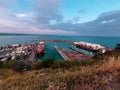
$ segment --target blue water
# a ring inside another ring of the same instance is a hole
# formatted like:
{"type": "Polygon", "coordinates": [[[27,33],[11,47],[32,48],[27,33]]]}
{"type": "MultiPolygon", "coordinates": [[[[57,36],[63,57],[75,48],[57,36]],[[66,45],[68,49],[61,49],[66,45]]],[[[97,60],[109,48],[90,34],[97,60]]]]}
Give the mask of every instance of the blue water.
{"type": "Polygon", "coordinates": [[[66,50],[70,50],[69,47],[72,46],[74,46],[67,43],[51,42],[45,42],[45,52],[46,52],[43,57],[39,58],[42,59],[44,59],[53,58],[57,60],[62,60],[62,57],[58,54],[54,48],[54,46],[58,46],[60,48],[64,48],[66,50]]]}
{"type": "Polygon", "coordinates": [[[59,40],[67,40],[80,41],[84,41],[88,42],[101,44],[107,46],[111,47],[112,48],[116,47],[115,46],[115,44],[120,43],[120,37],[99,37],[85,36],[61,36],[47,35],[43,35],[39,36],[0,36],[0,45],[3,45],[1,46],[5,45],[9,45],[15,43],[24,44],[26,42],[30,42],[36,40],[54,40],[52,39],[59,40]]]}
{"type": "MultiPolygon", "coordinates": [[[[79,41],[83,41],[93,43],[95,43],[107,46],[113,48],[114,48],[117,43],[120,43],[120,37],[101,37],[85,36],[63,36],[47,35],[41,35],[39,36],[0,36],[0,46],[15,44],[15,43],[24,44],[27,42],[31,43],[32,42],[36,40],[68,40],[79,41]]],[[[58,47],[64,48],[68,50],[69,48],[67,47],[71,46],[69,44],[57,43],[46,43],[45,51],[46,49],[47,53],[41,58],[43,59],[52,58],[56,58],[54,59],[60,60],[61,58],[58,54],[53,47],[55,45],[60,46],[58,47]]]]}

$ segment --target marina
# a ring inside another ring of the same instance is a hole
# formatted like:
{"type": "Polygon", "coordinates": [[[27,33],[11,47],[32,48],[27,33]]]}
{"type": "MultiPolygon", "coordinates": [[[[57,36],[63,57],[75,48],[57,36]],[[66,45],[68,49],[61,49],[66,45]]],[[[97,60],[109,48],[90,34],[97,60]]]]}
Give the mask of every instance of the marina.
{"type": "Polygon", "coordinates": [[[42,60],[52,58],[58,60],[83,60],[91,58],[94,55],[89,55],[91,54],[85,52],[89,52],[94,52],[92,53],[96,52],[105,53],[105,52],[113,49],[108,48],[108,47],[97,44],[90,43],[84,42],[77,42],[66,40],[39,40],[31,43],[19,44],[15,44],[7,46],[1,46],[0,49],[0,60],[3,61],[10,60],[14,60],[14,59],[18,60],[22,59],[23,60],[25,59],[30,61],[31,62],[35,62],[39,60],[42,60]],[[84,53],[81,49],[82,49],[85,51],[84,53]]]}

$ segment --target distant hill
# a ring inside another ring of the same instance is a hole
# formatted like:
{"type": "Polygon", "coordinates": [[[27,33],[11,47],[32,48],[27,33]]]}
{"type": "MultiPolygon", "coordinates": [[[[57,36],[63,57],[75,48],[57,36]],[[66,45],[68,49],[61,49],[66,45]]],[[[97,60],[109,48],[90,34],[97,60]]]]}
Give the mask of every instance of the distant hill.
{"type": "MultiPolygon", "coordinates": [[[[41,35],[53,36],[53,35],[45,34],[31,34],[19,33],[0,33],[0,36],[9,36],[7,35],[12,36],[41,36],[39,35],[43,36],[41,35]]],[[[55,36],[65,36],[63,35],[54,35],[55,36]]]]}
{"type": "Polygon", "coordinates": [[[0,33],[0,35],[13,35],[17,36],[15,35],[19,36],[17,35],[24,36],[30,36],[33,35],[31,36],[35,35],[35,36],[39,34],[28,34],[16,33],[0,33]]]}

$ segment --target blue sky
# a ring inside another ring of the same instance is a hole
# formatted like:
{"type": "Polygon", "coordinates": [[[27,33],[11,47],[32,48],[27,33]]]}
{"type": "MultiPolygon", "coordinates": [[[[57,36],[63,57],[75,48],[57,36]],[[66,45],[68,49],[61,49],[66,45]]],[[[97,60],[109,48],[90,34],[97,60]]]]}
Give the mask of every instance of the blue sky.
{"type": "Polygon", "coordinates": [[[120,0],[69,0],[69,2],[66,0],[62,0],[63,4],[63,8],[62,6],[61,10],[63,14],[67,19],[67,20],[77,16],[80,16],[82,21],[82,22],[87,21],[89,21],[97,18],[101,13],[110,11],[115,10],[116,10],[120,9],[120,0]],[[86,13],[84,14],[80,14],[78,13],[81,9],[82,10],[84,9],[86,13]]]}
{"type": "Polygon", "coordinates": [[[102,36],[120,36],[120,0],[0,0],[0,32],[15,33],[25,33],[40,34],[69,35],[75,35],[102,36]]]}

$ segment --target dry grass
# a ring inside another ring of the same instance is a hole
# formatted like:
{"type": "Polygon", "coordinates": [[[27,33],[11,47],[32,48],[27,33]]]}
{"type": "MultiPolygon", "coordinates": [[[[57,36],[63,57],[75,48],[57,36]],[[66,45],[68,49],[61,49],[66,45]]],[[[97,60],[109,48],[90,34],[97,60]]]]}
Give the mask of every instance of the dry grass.
{"type": "MultiPolygon", "coordinates": [[[[80,66],[82,67],[76,66],[75,68],[75,66],[69,69],[55,69],[53,70],[49,68],[50,69],[46,69],[29,71],[22,73],[19,74],[8,70],[9,72],[9,77],[7,76],[3,78],[0,78],[0,90],[119,90],[120,86],[120,57],[116,58],[115,57],[111,57],[107,60],[104,60],[104,62],[95,64],[90,66],[80,66]],[[13,74],[10,74],[11,73],[13,74]]],[[[6,74],[5,72],[2,73],[6,74]]]]}

